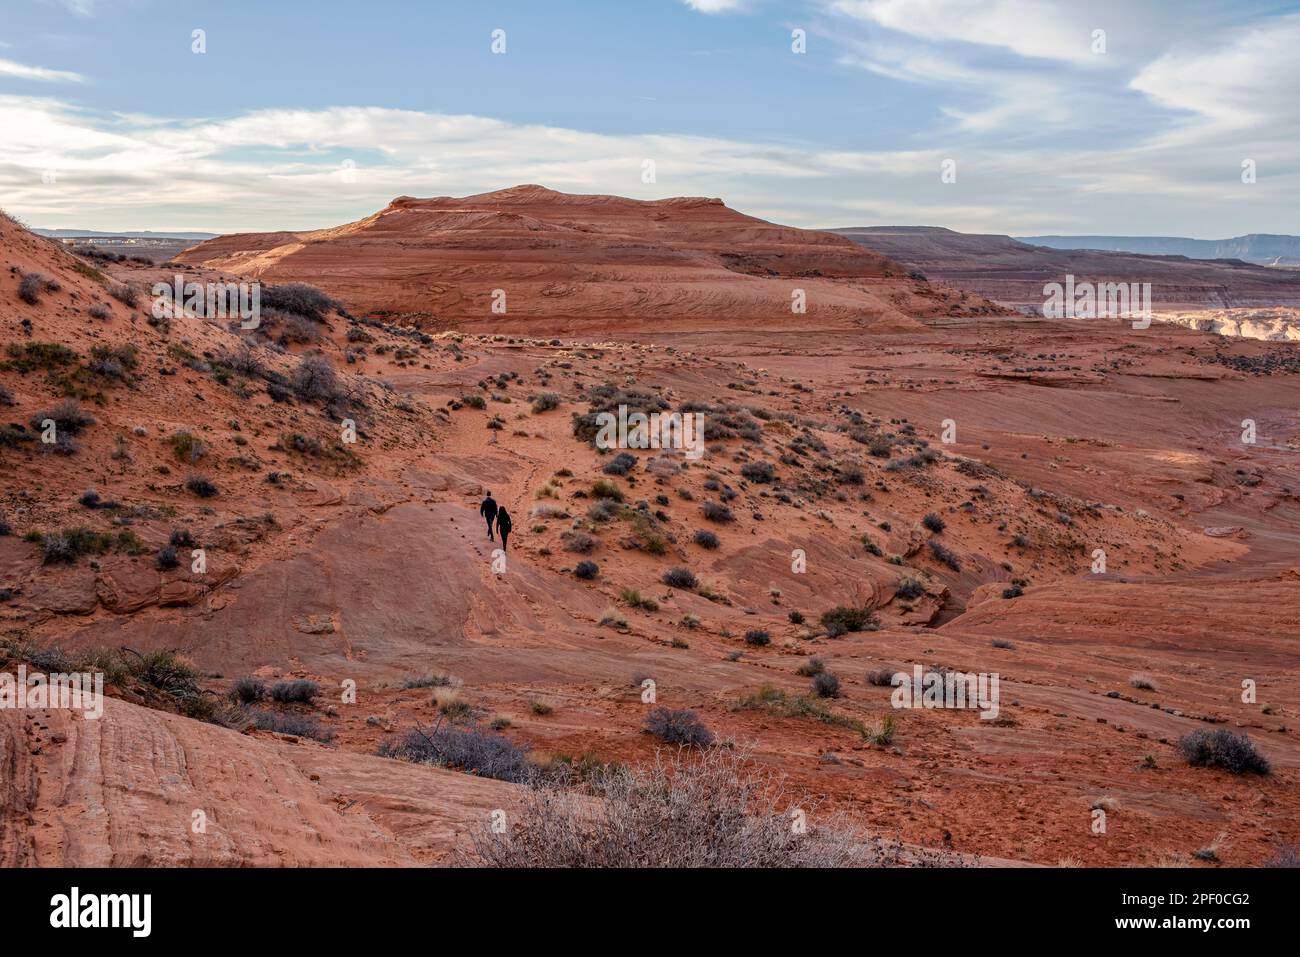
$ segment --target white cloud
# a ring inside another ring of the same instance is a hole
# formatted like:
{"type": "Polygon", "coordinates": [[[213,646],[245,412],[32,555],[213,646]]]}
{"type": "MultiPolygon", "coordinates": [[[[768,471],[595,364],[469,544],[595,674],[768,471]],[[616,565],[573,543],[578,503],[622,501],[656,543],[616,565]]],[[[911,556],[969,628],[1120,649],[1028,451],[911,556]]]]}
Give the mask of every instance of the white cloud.
{"type": "Polygon", "coordinates": [[[1052,2],[1048,0],[834,0],[832,9],[856,18],[871,21],[883,27],[929,41],[955,41],[1006,48],[1022,56],[1061,60],[1077,64],[1096,64],[1100,59],[1091,50],[1091,30],[1099,25],[1095,13],[1089,11],[1090,4],[1052,2]]]}
{"type": "Polygon", "coordinates": [[[1219,130],[1281,123],[1295,133],[1300,80],[1300,14],[1291,14],[1251,26],[1213,47],[1203,44],[1172,50],[1146,66],[1129,85],[1166,107],[1190,111],[1210,120],[1219,130]]]}
{"type": "Polygon", "coordinates": [[[713,14],[739,11],[744,5],[745,0],[681,0],[689,7],[699,12],[707,14],[713,14]]]}
{"type": "Polygon", "coordinates": [[[1207,222],[1226,232],[1285,232],[1300,216],[1297,164],[1293,136],[1255,143],[1261,183],[1247,188],[1236,179],[1239,160],[1232,138],[1201,143],[1194,149],[1155,137],[1135,145],[1067,148],[1055,143],[1020,148],[1000,137],[935,138],[919,148],[882,150],[824,149],[815,144],[762,142],[678,134],[606,134],[558,127],[518,124],[487,117],[365,107],[256,111],[214,121],[92,112],[49,97],[0,96],[0,194],[9,210],[36,225],[98,228],[303,229],[336,225],[369,215],[398,195],[464,195],[532,182],[575,193],[611,193],[647,199],[678,195],[718,196],[743,212],[804,226],[926,223],[979,232],[1203,233],[1207,222]],[[947,157],[957,160],[957,184],[941,184],[940,165],[947,157]],[[657,164],[657,183],[640,181],[645,158],[657,164]],[[341,174],[348,159],[356,164],[355,183],[341,174]]]}
{"type": "Polygon", "coordinates": [[[0,59],[0,76],[49,82],[84,82],[85,78],[81,75],[74,72],[54,70],[22,64],[6,59],[0,59]]]}

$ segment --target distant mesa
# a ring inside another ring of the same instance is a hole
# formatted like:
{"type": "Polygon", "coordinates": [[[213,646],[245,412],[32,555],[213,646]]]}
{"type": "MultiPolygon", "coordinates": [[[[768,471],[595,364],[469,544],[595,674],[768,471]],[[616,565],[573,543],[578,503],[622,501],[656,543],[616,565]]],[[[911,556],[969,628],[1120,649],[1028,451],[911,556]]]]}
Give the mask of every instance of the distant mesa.
{"type": "Polygon", "coordinates": [[[1044,301],[1043,284],[1061,281],[1068,274],[1095,282],[1150,282],[1155,311],[1300,306],[1300,271],[1267,267],[1235,259],[1223,260],[1192,259],[1180,254],[1152,255],[1104,250],[1052,248],[1003,235],[962,233],[941,227],[876,226],[841,228],[830,230],[935,279],[1028,312],[1040,309],[1044,301]]]}
{"type": "Polygon", "coordinates": [[[832,233],[783,226],[739,213],[716,198],[680,197],[646,201],[610,195],[570,194],[530,183],[466,197],[397,197],[381,210],[356,222],[314,231],[231,234],[203,242],[177,257],[180,261],[270,281],[306,281],[327,290],[355,313],[382,313],[419,318],[424,327],[479,325],[555,332],[642,329],[728,329],[757,323],[790,328],[916,328],[916,317],[977,314],[993,307],[926,286],[889,258],[832,233]],[[792,308],[796,290],[802,290],[803,311],[792,308]]]}
{"type": "Polygon", "coordinates": [[[1137,236],[1073,236],[1055,235],[1019,237],[1025,243],[1059,249],[1089,249],[1166,256],[1173,255],[1202,260],[1233,259],[1255,264],[1286,267],[1300,267],[1300,237],[1281,234],[1249,234],[1222,240],[1201,240],[1179,237],[1137,236]]]}

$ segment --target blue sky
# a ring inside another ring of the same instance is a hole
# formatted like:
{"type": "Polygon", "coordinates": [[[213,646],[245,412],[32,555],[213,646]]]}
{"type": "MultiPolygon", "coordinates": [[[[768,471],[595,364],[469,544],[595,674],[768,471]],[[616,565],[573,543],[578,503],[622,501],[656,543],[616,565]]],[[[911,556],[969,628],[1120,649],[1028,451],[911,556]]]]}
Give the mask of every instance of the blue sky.
{"type": "Polygon", "coordinates": [[[573,192],[607,192],[642,197],[716,195],[744,212],[798,225],[926,224],[986,232],[1160,234],[1216,238],[1244,232],[1300,232],[1300,4],[1271,2],[1096,0],[575,0],[469,3],[311,0],[0,0],[0,205],[35,225],[120,229],[299,229],[332,225],[370,214],[397,195],[458,195],[532,182],[573,192]],[[505,30],[505,53],[492,53],[492,30],[505,30]],[[806,53],[791,50],[796,28],[806,34],[806,53]],[[194,53],[193,31],[202,29],[207,52],[194,53]],[[1241,182],[1245,161],[1254,161],[1256,182],[1241,182]],[[948,159],[956,166],[955,183],[939,175],[948,159]],[[642,178],[647,159],[655,163],[653,183],[642,178]]]}

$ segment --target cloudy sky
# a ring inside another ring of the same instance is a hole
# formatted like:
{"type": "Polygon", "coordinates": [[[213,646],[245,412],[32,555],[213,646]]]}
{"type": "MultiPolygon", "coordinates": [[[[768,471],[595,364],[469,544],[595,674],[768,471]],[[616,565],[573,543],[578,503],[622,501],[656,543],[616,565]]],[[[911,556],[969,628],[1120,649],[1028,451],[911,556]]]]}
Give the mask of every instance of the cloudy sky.
{"type": "Polygon", "coordinates": [[[639,197],[714,195],[746,213],[803,226],[926,224],[979,232],[1160,235],[1218,238],[1250,232],[1300,233],[1300,3],[1227,0],[530,0],[467,3],[432,0],[0,0],[0,205],[35,226],[219,231],[316,228],[360,218],[400,195],[461,195],[523,183],[639,197]],[[1242,182],[1245,161],[1253,161],[1256,182],[1242,182]],[[955,183],[940,176],[951,159],[955,183]]]}

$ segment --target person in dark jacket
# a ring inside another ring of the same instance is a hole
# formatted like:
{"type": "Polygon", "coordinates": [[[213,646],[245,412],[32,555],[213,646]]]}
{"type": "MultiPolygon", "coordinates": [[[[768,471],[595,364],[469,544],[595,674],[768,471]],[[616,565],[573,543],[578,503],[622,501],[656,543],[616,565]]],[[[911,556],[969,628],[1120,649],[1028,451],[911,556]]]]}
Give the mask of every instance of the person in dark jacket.
{"type": "Polygon", "coordinates": [[[489,491],[480,506],[480,513],[486,520],[489,541],[493,538],[493,524],[498,512],[498,506],[489,491]]]}
{"type": "Polygon", "coordinates": [[[507,540],[512,528],[512,521],[506,509],[503,507],[498,510],[496,518],[497,528],[500,535],[501,543],[503,551],[507,549],[507,540]]]}

